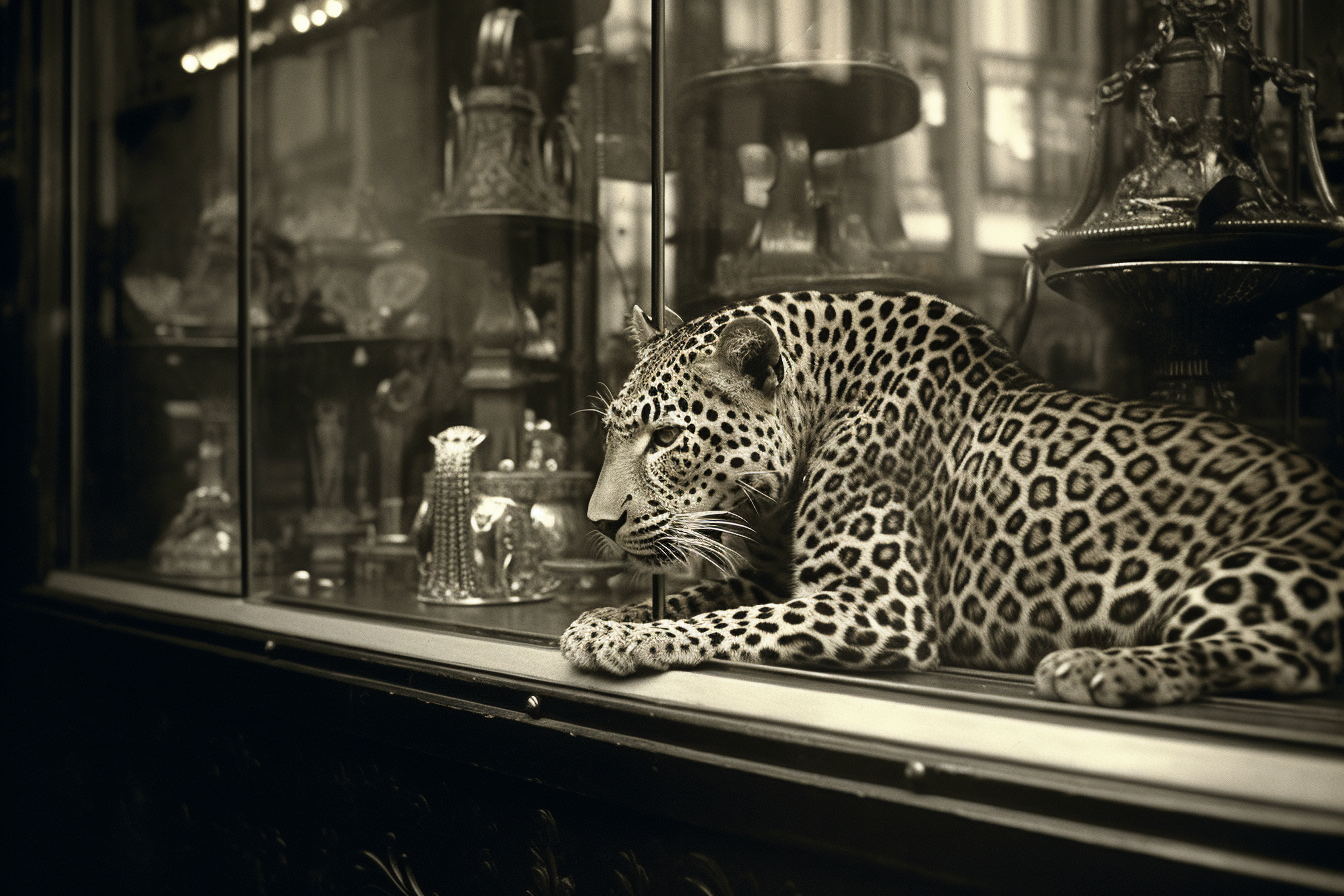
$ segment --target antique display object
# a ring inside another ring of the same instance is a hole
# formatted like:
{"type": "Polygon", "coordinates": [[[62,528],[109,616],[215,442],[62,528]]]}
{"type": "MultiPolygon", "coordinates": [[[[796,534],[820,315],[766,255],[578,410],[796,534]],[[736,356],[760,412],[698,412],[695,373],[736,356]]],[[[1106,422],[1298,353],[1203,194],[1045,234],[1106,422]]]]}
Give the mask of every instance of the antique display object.
{"type": "Polygon", "coordinates": [[[1154,396],[1236,413],[1235,400],[1224,382],[1236,358],[1249,354],[1256,339],[1279,334],[1279,315],[1344,284],[1344,221],[1327,185],[1315,139],[1313,75],[1264,56],[1251,41],[1251,20],[1246,0],[1163,0],[1159,40],[1098,86],[1093,130],[1094,141],[1085,190],[1074,209],[1033,249],[1031,262],[1053,289],[1102,313],[1154,367],[1154,396]],[[1261,152],[1263,88],[1272,81],[1282,102],[1296,107],[1305,161],[1321,210],[1293,201],[1273,181],[1261,152]],[[1109,138],[1107,113],[1132,94],[1138,102],[1137,133],[1143,153],[1136,167],[1124,173],[1108,196],[1103,157],[1109,138]]]}
{"type": "MultiPolygon", "coordinates": [[[[681,238],[722,243],[716,259],[712,291],[726,301],[783,290],[809,288],[842,292],[871,289],[896,291],[917,282],[877,251],[863,218],[845,200],[842,171],[834,152],[824,164],[817,153],[828,150],[848,150],[888,140],[913,128],[919,121],[919,90],[914,81],[893,64],[873,61],[831,60],[746,65],[710,72],[688,81],[679,99],[678,118],[684,130],[703,138],[704,147],[688,147],[682,160],[684,191],[695,194],[707,173],[695,169],[719,163],[698,156],[702,151],[730,153],[738,166],[759,147],[768,147],[771,159],[756,159],[774,170],[765,208],[752,232],[734,246],[730,220],[741,197],[705,196],[687,198],[689,207],[720,204],[717,223],[707,222],[681,238]]],[[[725,185],[740,187],[743,170],[726,172],[725,185]]]]}
{"type": "Polygon", "coordinates": [[[370,540],[350,546],[355,581],[359,586],[372,589],[415,590],[418,580],[419,557],[403,527],[404,498],[401,489],[403,457],[413,430],[426,416],[425,398],[430,374],[423,363],[416,363],[381,381],[376,388],[371,408],[371,421],[377,446],[379,495],[375,536],[370,540]]]}
{"type": "Polygon", "coordinates": [[[311,564],[314,571],[335,578],[343,576],[346,561],[347,544],[363,530],[364,524],[346,502],[345,476],[346,448],[349,425],[349,408],[346,402],[334,397],[318,398],[313,407],[313,421],[308,440],[310,483],[314,503],[301,519],[301,532],[311,547],[311,564]]]}
{"type": "Polygon", "coordinates": [[[378,448],[380,495],[379,499],[377,537],[379,542],[387,544],[403,544],[407,541],[402,522],[404,500],[401,491],[403,456],[413,428],[424,418],[426,411],[424,404],[429,379],[427,370],[408,367],[379,383],[371,409],[371,417],[378,448]]]}
{"type": "Polygon", "coordinates": [[[154,571],[161,576],[194,580],[199,584],[224,588],[237,587],[241,566],[241,551],[239,511],[225,484],[224,465],[225,448],[221,442],[207,436],[198,445],[198,485],[185,498],[182,509],[174,518],[152,551],[154,571]]]}
{"type": "MultiPolygon", "coordinates": [[[[217,394],[207,387],[208,394],[186,406],[197,410],[201,434],[195,445],[195,487],[187,493],[178,511],[155,543],[150,553],[151,565],[156,575],[185,582],[197,587],[231,591],[239,587],[242,556],[240,509],[236,499],[237,467],[237,409],[233,396],[217,394]]],[[[271,575],[269,545],[261,538],[249,545],[254,557],[253,574],[260,576],[271,575]]]]}
{"type": "Polygon", "coordinates": [[[466,425],[448,428],[430,439],[435,449],[431,491],[426,494],[428,515],[418,539],[422,547],[422,556],[418,600],[431,603],[483,603],[477,579],[471,532],[471,468],[473,451],[486,437],[484,432],[466,425]]]}
{"type": "Polygon", "coordinates": [[[411,533],[421,558],[417,599],[424,603],[462,605],[517,603],[544,600],[551,596],[535,586],[539,559],[531,556],[536,547],[530,536],[527,507],[505,494],[482,494],[474,485],[472,466],[474,451],[487,437],[483,431],[469,426],[452,426],[430,439],[434,447],[434,468],[427,482],[425,502],[411,533]]]}
{"type": "Polygon", "coordinates": [[[472,397],[473,421],[491,436],[484,449],[491,465],[506,457],[515,456],[523,423],[525,389],[557,373],[524,357],[526,307],[532,268],[596,244],[596,224],[579,218],[574,200],[575,136],[564,115],[544,121],[540,102],[530,86],[530,36],[527,17],[517,9],[501,8],[485,14],[480,26],[472,86],[463,102],[453,91],[455,135],[447,153],[445,195],[423,222],[450,250],[485,261],[496,276],[475,300],[471,358],[464,385],[472,397]]]}
{"type": "Polygon", "coordinates": [[[421,602],[459,604],[517,603],[550,599],[573,582],[551,565],[559,561],[564,573],[577,566],[613,575],[622,565],[587,559],[586,541],[592,529],[582,510],[595,480],[590,472],[559,469],[559,460],[568,451],[563,438],[529,414],[527,459],[520,470],[512,460],[505,459],[496,470],[471,472],[473,455],[486,435],[474,427],[453,426],[431,439],[435,449],[434,470],[426,476],[425,499],[412,527],[412,538],[422,559],[418,595],[421,602]]]}
{"type": "Polygon", "coordinates": [[[545,565],[558,558],[577,558],[584,550],[583,538],[592,528],[582,512],[596,477],[586,471],[534,469],[485,471],[474,475],[473,480],[478,495],[475,521],[479,556],[499,558],[489,566],[498,572],[495,577],[499,587],[514,596],[538,598],[553,596],[562,583],[545,565]],[[492,534],[484,531],[491,522],[498,530],[492,534]]]}

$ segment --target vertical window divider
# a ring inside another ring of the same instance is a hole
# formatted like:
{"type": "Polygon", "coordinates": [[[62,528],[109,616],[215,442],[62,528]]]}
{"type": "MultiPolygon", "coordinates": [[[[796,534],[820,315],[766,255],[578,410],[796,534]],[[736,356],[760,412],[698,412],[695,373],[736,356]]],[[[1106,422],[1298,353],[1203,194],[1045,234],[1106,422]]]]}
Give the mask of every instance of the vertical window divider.
{"type": "Polygon", "coordinates": [[[251,0],[238,0],[238,19],[237,184],[238,243],[236,276],[238,309],[237,318],[237,386],[239,393],[237,407],[238,494],[240,554],[239,577],[240,596],[246,598],[252,593],[253,510],[252,419],[252,358],[249,315],[251,280],[251,97],[251,0]]]}
{"type": "MultiPolygon", "coordinates": [[[[1286,315],[1285,414],[1284,426],[1285,438],[1294,444],[1300,441],[1301,353],[1301,306],[1295,306],[1286,315]]],[[[1297,203],[1300,195],[1300,180],[1302,171],[1301,118],[1300,102],[1288,106],[1287,151],[1288,155],[1286,193],[1291,203],[1297,203]]],[[[1293,69],[1301,69],[1303,64],[1303,25],[1304,13],[1302,0],[1288,0],[1284,7],[1286,22],[1286,53],[1281,53],[1279,57],[1286,55],[1293,69]]],[[[1266,42],[1266,35],[1261,34],[1260,41],[1262,45],[1266,42]]]]}
{"type": "Polygon", "coordinates": [[[69,451],[70,486],[69,491],[69,566],[77,569],[82,563],[81,513],[84,445],[84,364],[85,316],[88,297],[84,281],[83,239],[81,229],[83,223],[80,161],[83,156],[80,150],[81,61],[81,0],[70,0],[68,7],[67,40],[63,48],[67,56],[64,66],[68,83],[66,126],[66,164],[68,224],[67,222],[70,357],[69,362],[70,386],[69,451]]]}
{"type": "MultiPolygon", "coordinates": [[[[665,327],[665,297],[664,293],[665,273],[665,132],[664,127],[666,44],[664,0],[652,0],[651,39],[652,134],[651,149],[651,230],[652,236],[651,259],[651,299],[653,326],[657,331],[665,327]]],[[[666,577],[662,574],[654,574],[652,578],[651,611],[655,621],[666,617],[666,577]]]]}

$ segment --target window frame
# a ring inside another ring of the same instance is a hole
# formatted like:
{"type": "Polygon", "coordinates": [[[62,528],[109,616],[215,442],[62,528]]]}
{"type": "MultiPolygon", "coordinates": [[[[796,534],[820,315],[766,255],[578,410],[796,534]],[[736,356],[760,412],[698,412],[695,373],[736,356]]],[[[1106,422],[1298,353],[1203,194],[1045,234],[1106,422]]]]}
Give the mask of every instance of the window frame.
{"type": "MultiPolygon", "coordinates": [[[[1189,706],[1144,712],[1070,706],[1033,699],[1027,677],[951,670],[870,678],[715,661],[697,669],[618,679],[582,673],[567,664],[552,646],[295,608],[255,599],[224,598],[58,570],[34,598],[43,613],[312,677],[354,682],[429,704],[460,708],[578,737],[581,743],[622,745],[656,756],[688,759],[751,775],[768,788],[804,787],[814,793],[859,795],[864,804],[898,818],[924,811],[1058,842],[1060,849],[1100,847],[1147,860],[1174,861],[1203,873],[1229,873],[1262,882],[1331,890],[1344,886],[1339,847],[1344,831],[1344,736],[1333,708],[1298,707],[1298,711],[1323,713],[1312,736],[1227,722],[1250,701],[1219,697],[1198,706],[1224,713],[1224,719],[1191,719],[1189,706]]],[[[1294,710],[1270,704],[1285,719],[1294,710]]],[[[880,841],[891,833],[867,832],[880,841]]]]}
{"type": "MultiPolygon", "coordinates": [[[[1295,740],[1285,728],[1190,721],[1183,709],[1141,712],[1065,706],[1030,698],[1027,677],[947,671],[938,684],[923,684],[919,674],[868,678],[713,661],[700,669],[618,679],[583,674],[567,664],[551,642],[378,620],[269,602],[251,589],[250,336],[245,305],[251,253],[238,252],[239,473],[244,545],[241,596],[223,596],[79,572],[82,364],[84,261],[85,132],[81,109],[82,0],[71,0],[68,20],[52,13],[68,39],[57,59],[46,53],[42,65],[59,65],[68,87],[62,136],[49,126],[41,132],[44,174],[63,184],[66,226],[59,238],[44,228],[39,253],[50,285],[49,259],[66,255],[62,294],[69,312],[70,354],[64,402],[69,462],[51,488],[68,493],[69,555],[29,597],[42,611],[320,676],[340,676],[342,660],[356,657],[395,679],[391,670],[415,669],[440,682],[442,699],[472,701],[597,740],[643,744],[660,752],[692,751],[697,737],[706,756],[765,777],[840,791],[848,788],[899,807],[916,806],[1074,842],[1105,846],[1291,884],[1344,888],[1344,868],[1247,849],[1257,830],[1344,843],[1344,708],[1320,708],[1320,718],[1340,723],[1338,734],[1295,740]],[[488,700],[470,688],[485,682],[494,690],[488,700]],[[1080,806],[1098,811],[1090,823],[1078,815],[1080,806]],[[44,169],[62,159],[60,176],[44,169]]],[[[250,140],[239,140],[239,233],[249,233],[250,140]]],[[[250,52],[243,52],[238,71],[240,134],[250,122],[250,52]]],[[[248,3],[239,3],[239,33],[248,33],[248,3]]],[[[663,295],[655,288],[654,318],[661,319],[663,295]]],[[[661,144],[663,116],[655,114],[655,144],[661,144]]]]}

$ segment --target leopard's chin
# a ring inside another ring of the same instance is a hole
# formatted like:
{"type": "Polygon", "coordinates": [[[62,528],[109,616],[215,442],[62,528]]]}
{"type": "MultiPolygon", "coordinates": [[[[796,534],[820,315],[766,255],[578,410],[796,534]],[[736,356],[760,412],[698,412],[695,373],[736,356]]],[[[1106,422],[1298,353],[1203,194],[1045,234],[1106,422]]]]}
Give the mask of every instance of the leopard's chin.
{"type": "Polygon", "coordinates": [[[632,569],[647,573],[659,573],[682,564],[680,560],[665,556],[662,551],[649,553],[631,550],[620,544],[617,540],[604,535],[598,535],[596,541],[597,552],[604,559],[622,562],[632,569]]]}
{"type": "Polygon", "coordinates": [[[684,554],[673,548],[655,546],[653,551],[644,552],[625,549],[622,558],[627,565],[640,572],[647,574],[691,574],[695,558],[684,554]]]}
{"type": "Polygon", "coordinates": [[[644,572],[657,573],[663,573],[671,569],[682,567],[686,564],[684,560],[667,557],[660,554],[639,554],[626,551],[625,558],[627,563],[644,572]]]}

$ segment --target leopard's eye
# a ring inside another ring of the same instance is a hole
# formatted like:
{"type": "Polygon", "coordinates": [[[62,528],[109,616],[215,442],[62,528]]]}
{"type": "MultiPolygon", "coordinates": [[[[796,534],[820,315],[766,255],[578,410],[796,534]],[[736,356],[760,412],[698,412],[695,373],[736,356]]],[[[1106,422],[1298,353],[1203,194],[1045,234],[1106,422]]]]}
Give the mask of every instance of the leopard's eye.
{"type": "Polygon", "coordinates": [[[675,427],[661,427],[654,431],[651,437],[650,444],[659,447],[667,447],[673,444],[677,439],[681,433],[682,429],[675,427]]]}

